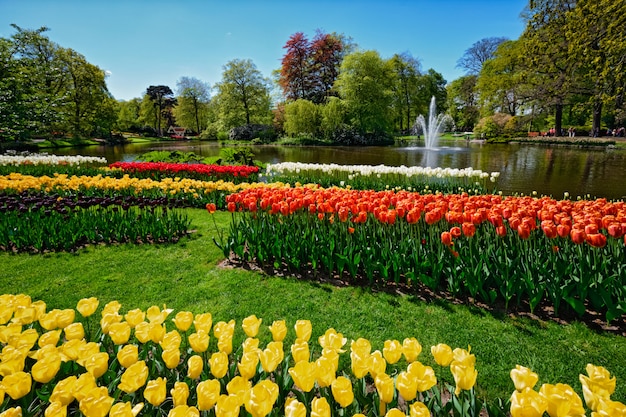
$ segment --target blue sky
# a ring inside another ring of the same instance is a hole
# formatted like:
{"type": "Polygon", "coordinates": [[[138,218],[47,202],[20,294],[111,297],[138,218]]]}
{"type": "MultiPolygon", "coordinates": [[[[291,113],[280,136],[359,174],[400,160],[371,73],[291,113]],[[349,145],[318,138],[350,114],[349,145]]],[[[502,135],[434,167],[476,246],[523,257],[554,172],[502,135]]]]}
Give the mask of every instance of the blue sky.
{"type": "Polygon", "coordinates": [[[213,85],[221,80],[224,65],[234,59],[251,59],[263,76],[270,77],[273,70],[279,69],[286,42],[292,33],[303,32],[311,39],[318,28],[326,33],[337,32],[348,36],[363,50],[377,50],[383,58],[390,58],[393,54],[407,52],[420,61],[423,71],[432,68],[451,81],[464,74],[455,63],[473,43],[485,37],[500,36],[516,39],[522,33],[524,24],[520,16],[528,0],[324,0],[310,1],[288,0],[14,0],[0,0],[0,37],[10,37],[14,32],[11,22],[25,29],[50,28],[46,36],[63,47],[71,48],[84,55],[89,62],[108,72],[107,84],[115,99],[126,100],[142,96],[149,85],[168,85],[176,92],[176,82],[183,76],[194,77],[213,85]]]}

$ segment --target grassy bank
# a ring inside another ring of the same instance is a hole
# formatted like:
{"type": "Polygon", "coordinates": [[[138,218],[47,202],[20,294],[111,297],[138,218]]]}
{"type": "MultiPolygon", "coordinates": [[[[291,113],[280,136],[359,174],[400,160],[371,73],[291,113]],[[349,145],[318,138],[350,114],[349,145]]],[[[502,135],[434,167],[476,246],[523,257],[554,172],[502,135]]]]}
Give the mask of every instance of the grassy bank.
{"type": "MultiPolygon", "coordinates": [[[[253,271],[221,267],[222,254],[212,241],[216,233],[211,217],[204,210],[187,209],[195,231],[191,237],[172,245],[129,245],[88,247],[75,254],[67,253],[36,255],[0,253],[0,293],[26,293],[47,303],[49,309],[74,307],[79,299],[95,295],[104,303],[114,299],[122,302],[122,311],[165,304],[176,311],[211,312],[215,321],[237,319],[236,337],[242,340],[241,320],[252,313],[263,319],[262,341],[267,342],[270,336],[266,326],[276,319],[285,319],[290,329],[297,319],[311,319],[315,339],[331,326],[351,340],[362,336],[371,340],[373,348],[382,350],[384,340],[416,337],[425,348],[419,359],[433,366],[430,346],[444,342],[453,347],[471,347],[477,358],[479,395],[508,398],[514,388],[508,375],[517,363],[531,368],[540,375],[540,383],[568,383],[582,396],[578,375],[585,372],[586,363],[604,366],[617,377],[617,389],[612,399],[623,401],[626,397],[626,362],[622,359],[626,348],[626,337],[597,333],[578,323],[563,325],[507,316],[497,317],[478,309],[443,302],[427,303],[417,297],[353,287],[342,287],[290,278],[268,276],[253,271]]],[[[217,227],[228,228],[230,213],[216,213],[217,227]]],[[[436,370],[437,374],[452,382],[449,370],[436,370]]],[[[344,366],[349,361],[344,354],[344,366]]]]}

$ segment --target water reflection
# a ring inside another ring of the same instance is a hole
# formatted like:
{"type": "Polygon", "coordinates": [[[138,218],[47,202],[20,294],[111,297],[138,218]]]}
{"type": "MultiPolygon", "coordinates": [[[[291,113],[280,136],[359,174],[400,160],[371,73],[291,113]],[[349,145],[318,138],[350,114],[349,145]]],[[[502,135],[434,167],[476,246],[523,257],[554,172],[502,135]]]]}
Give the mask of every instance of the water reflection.
{"type": "MultiPolygon", "coordinates": [[[[513,144],[487,144],[464,142],[460,145],[440,146],[434,150],[411,144],[392,147],[304,147],[267,145],[252,147],[257,159],[267,163],[292,162],[378,165],[464,168],[471,167],[488,172],[499,171],[498,189],[507,194],[520,193],[529,194],[535,191],[539,194],[551,195],[560,199],[566,191],[573,196],[592,196],[612,199],[625,198],[626,190],[624,183],[626,176],[626,150],[595,148],[588,149],[565,147],[554,147],[513,144]]],[[[154,150],[177,150],[191,152],[207,157],[219,155],[220,145],[215,143],[189,141],[191,142],[167,142],[132,144],[113,147],[97,146],[57,150],[53,153],[62,154],[103,156],[110,162],[135,160],[140,154],[154,150]]]]}

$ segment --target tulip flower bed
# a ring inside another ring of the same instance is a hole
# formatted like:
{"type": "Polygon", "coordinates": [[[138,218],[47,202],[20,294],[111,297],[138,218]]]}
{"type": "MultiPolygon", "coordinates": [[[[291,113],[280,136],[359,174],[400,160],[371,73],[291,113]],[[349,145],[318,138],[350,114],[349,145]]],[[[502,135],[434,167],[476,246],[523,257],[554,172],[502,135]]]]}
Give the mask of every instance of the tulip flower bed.
{"type": "Polygon", "coordinates": [[[168,209],[168,205],[176,204],[175,200],[169,201],[165,199],[154,200],[138,197],[124,197],[108,198],[80,196],[69,198],[65,198],[54,195],[22,195],[0,195],[0,250],[20,252],[25,251],[54,251],[61,250],[70,251],[86,244],[133,242],[175,242],[188,233],[190,223],[185,215],[168,209]]]}
{"type": "Polygon", "coordinates": [[[362,190],[370,190],[401,189],[419,191],[423,193],[433,192],[456,193],[467,192],[471,194],[485,194],[489,189],[490,184],[495,183],[500,174],[496,172],[490,174],[470,168],[465,169],[435,168],[415,166],[409,167],[403,166],[397,167],[385,166],[322,164],[311,164],[286,162],[277,164],[268,164],[266,168],[266,175],[269,181],[277,181],[287,183],[318,184],[323,187],[338,186],[362,190]]]}
{"type": "Polygon", "coordinates": [[[356,283],[363,279],[372,284],[377,281],[426,286],[434,290],[445,290],[456,296],[469,296],[489,303],[502,302],[506,308],[528,303],[532,312],[542,301],[551,305],[557,314],[565,307],[582,316],[588,306],[605,314],[607,322],[619,317],[626,311],[626,271],[625,256],[626,206],[624,202],[609,202],[605,200],[558,201],[550,198],[504,197],[498,195],[436,194],[423,195],[406,191],[360,191],[335,188],[285,187],[248,189],[226,197],[228,211],[243,213],[233,217],[229,237],[220,243],[226,257],[232,253],[240,259],[295,272],[311,270],[341,277],[356,283]]]}
{"type": "Polygon", "coordinates": [[[157,180],[169,177],[173,177],[190,178],[205,181],[215,181],[222,180],[236,183],[246,181],[256,181],[258,177],[259,168],[255,166],[228,166],[201,164],[167,163],[157,162],[117,162],[109,165],[109,168],[122,170],[125,173],[138,178],[149,178],[157,180]]]}
{"type": "Polygon", "coordinates": [[[135,178],[125,175],[121,178],[114,178],[102,175],[88,176],[72,176],[64,174],[59,174],[38,177],[14,173],[0,177],[0,194],[22,193],[26,191],[54,193],[64,196],[79,193],[90,196],[141,196],[155,199],[165,197],[182,201],[186,207],[203,207],[208,203],[215,203],[219,209],[225,207],[225,195],[252,187],[266,186],[260,183],[243,183],[235,184],[231,182],[217,181],[213,182],[181,178],[165,178],[159,181],[148,179],[135,178]]]}
{"type": "Polygon", "coordinates": [[[106,166],[107,160],[101,157],[77,156],[60,156],[44,154],[28,154],[24,155],[0,155],[0,175],[6,175],[14,172],[19,173],[38,176],[49,175],[56,173],[60,173],[90,175],[95,175],[102,172],[102,168],[106,166]]]}
{"type": "MultiPolygon", "coordinates": [[[[422,346],[415,337],[385,341],[381,349],[374,350],[370,342],[363,338],[349,340],[331,327],[314,344],[311,340],[313,326],[309,320],[293,321],[294,337],[285,320],[276,320],[269,326],[262,326],[262,319],[252,315],[242,320],[240,333],[234,320],[214,322],[211,313],[178,312],[170,320],[173,310],[152,305],[148,310],[133,309],[122,313],[120,303],[114,300],[105,305],[96,319],[100,303],[95,297],[81,299],[74,309],[49,309],[44,301],[33,301],[28,295],[0,295],[0,376],[0,416],[47,416],[83,415],[87,417],[156,416],[313,416],[320,417],[343,416],[429,417],[490,415],[503,417],[508,410],[511,416],[585,415],[581,396],[567,384],[543,384],[538,391],[534,390],[539,376],[530,369],[519,365],[509,373],[515,389],[509,400],[485,404],[475,395],[477,357],[469,350],[439,344],[431,347],[430,352],[438,373],[451,373],[455,385],[443,384],[433,368],[421,362],[422,346]]],[[[587,364],[587,375],[580,375],[583,397],[593,417],[625,415],[626,405],[611,398],[617,381],[605,368],[587,364]]]]}

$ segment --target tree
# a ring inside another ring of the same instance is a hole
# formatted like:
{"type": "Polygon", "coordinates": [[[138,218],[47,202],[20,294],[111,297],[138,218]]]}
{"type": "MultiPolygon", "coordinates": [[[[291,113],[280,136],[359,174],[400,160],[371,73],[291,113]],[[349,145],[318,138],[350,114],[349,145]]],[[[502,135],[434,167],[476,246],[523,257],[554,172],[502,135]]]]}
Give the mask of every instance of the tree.
{"type": "Polygon", "coordinates": [[[283,49],[287,50],[281,62],[281,69],[279,83],[283,89],[284,94],[288,100],[292,100],[303,99],[307,97],[310,86],[311,79],[309,67],[310,67],[310,47],[308,39],[302,32],[298,32],[290,36],[283,49]]]}
{"type": "Polygon", "coordinates": [[[312,73],[313,81],[313,90],[311,94],[311,100],[315,103],[323,103],[331,94],[334,83],[338,76],[341,63],[343,59],[343,45],[341,39],[335,35],[325,34],[318,30],[311,44],[312,73]]]}
{"type": "Polygon", "coordinates": [[[395,81],[395,75],[391,64],[383,60],[377,52],[371,50],[362,52],[358,51],[348,55],[343,60],[339,76],[336,82],[336,86],[341,97],[344,101],[347,113],[352,126],[362,133],[390,133],[393,125],[393,114],[392,110],[393,96],[392,88],[395,81]]]}
{"type": "Polygon", "coordinates": [[[146,92],[146,94],[152,103],[156,120],[155,129],[158,135],[162,136],[161,122],[163,110],[174,105],[175,103],[173,93],[170,87],[163,85],[156,86],[149,86],[146,92]]]}
{"type": "Polygon", "coordinates": [[[453,119],[457,128],[463,131],[473,131],[475,124],[479,121],[480,111],[478,105],[478,95],[476,89],[476,85],[478,77],[475,75],[467,75],[459,78],[447,85],[447,94],[448,100],[447,105],[449,114],[453,119]]]}
{"type": "Polygon", "coordinates": [[[141,100],[137,98],[134,98],[128,101],[122,101],[118,102],[117,128],[122,131],[138,131],[142,127],[142,123],[140,122],[141,112],[140,113],[141,105],[141,100]]]}
{"type": "Polygon", "coordinates": [[[220,125],[227,129],[247,124],[256,123],[267,124],[271,121],[269,81],[264,78],[251,60],[234,59],[225,65],[221,83],[216,84],[217,94],[215,98],[218,109],[218,117],[221,121],[220,125]]]}
{"type": "Polygon", "coordinates": [[[488,38],[484,38],[476,42],[464,52],[463,56],[457,61],[457,67],[465,70],[467,75],[477,75],[481,70],[485,62],[494,57],[494,55],[499,45],[508,40],[506,37],[490,37],[488,38]]]}
{"type": "Polygon", "coordinates": [[[408,53],[396,54],[391,58],[391,64],[395,75],[396,82],[393,87],[394,93],[394,106],[398,115],[399,125],[400,132],[410,128],[413,124],[418,111],[419,95],[419,87],[420,65],[419,61],[408,53]]]}
{"type": "Polygon", "coordinates": [[[319,131],[320,122],[319,109],[313,102],[302,99],[301,99],[285,104],[285,118],[284,129],[286,133],[292,136],[303,135],[314,137],[319,131]]]}
{"type": "Polygon", "coordinates": [[[437,72],[431,68],[426,73],[422,74],[418,77],[418,110],[417,114],[427,115],[429,111],[429,107],[431,99],[434,95],[437,103],[437,107],[441,112],[445,112],[447,109],[447,94],[446,85],[447,83],[442,74],[437,72]]]}
{"type": "Polygon", "coordinates": [[[199,133],[205,129],[207,125],[208,115],[208,104],[210,100],[210,86],[206,83],[194,77],[183,77],[177,82],[178,98],[178,104],[174,111],[175,116],[178,124],[199,133]]]}

